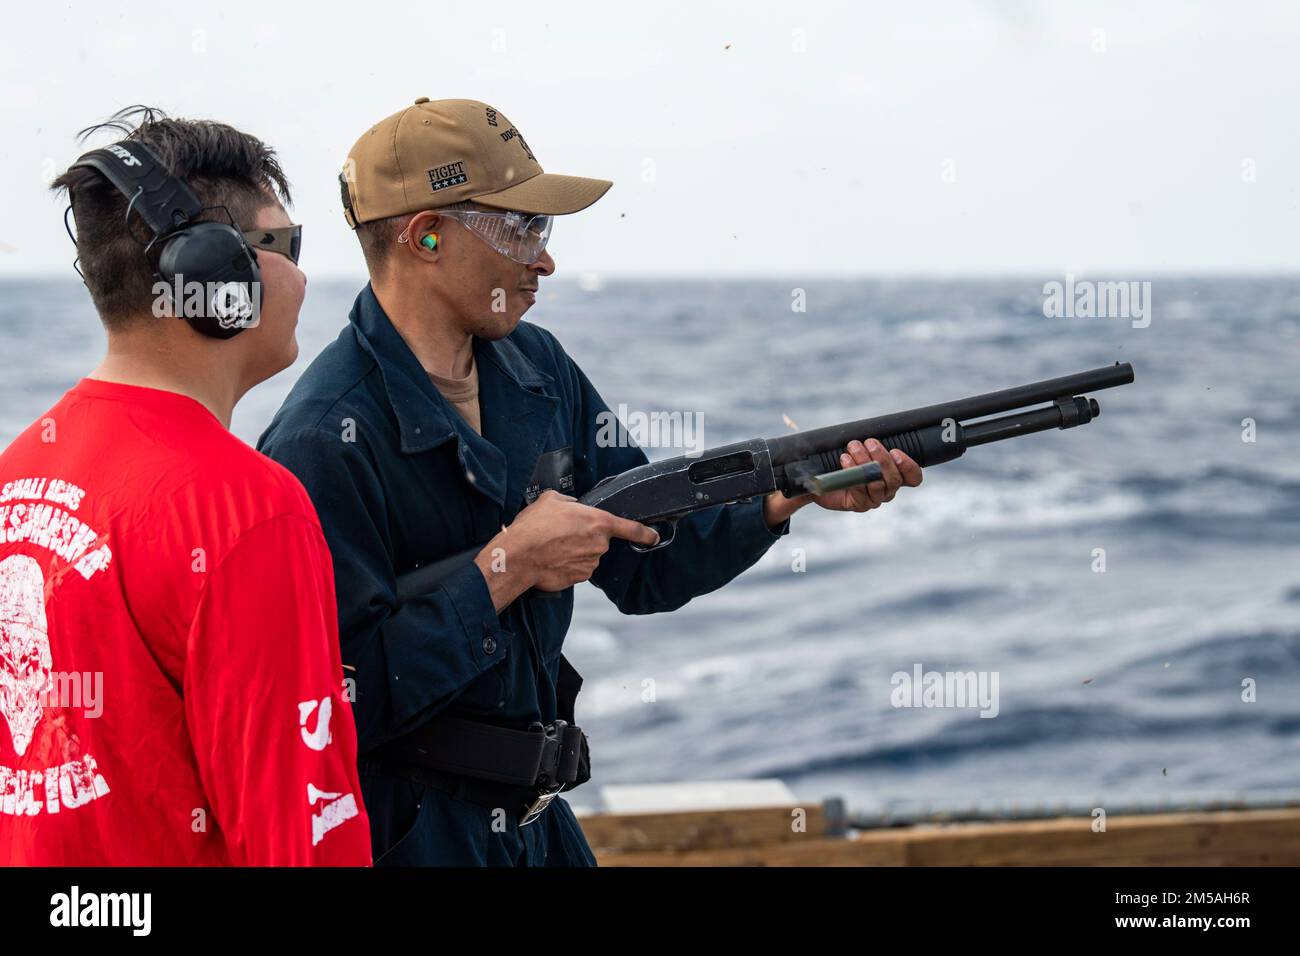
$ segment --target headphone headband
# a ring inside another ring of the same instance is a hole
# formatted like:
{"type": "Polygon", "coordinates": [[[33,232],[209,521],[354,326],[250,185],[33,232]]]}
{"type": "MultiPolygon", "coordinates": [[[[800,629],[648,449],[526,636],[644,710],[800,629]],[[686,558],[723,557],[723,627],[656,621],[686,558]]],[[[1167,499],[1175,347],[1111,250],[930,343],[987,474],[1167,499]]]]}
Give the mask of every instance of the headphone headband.
{"type": "Polygon", "coordinates": [[[83,154],[72,167],[87,167],[97,170],[130,201],[130,208],[138,212],[156,236],[163,236],[194,220],[203,210],[202,204],[185,183],[169,174],[156,156],[143,143],[125,141],[83,154]]]}

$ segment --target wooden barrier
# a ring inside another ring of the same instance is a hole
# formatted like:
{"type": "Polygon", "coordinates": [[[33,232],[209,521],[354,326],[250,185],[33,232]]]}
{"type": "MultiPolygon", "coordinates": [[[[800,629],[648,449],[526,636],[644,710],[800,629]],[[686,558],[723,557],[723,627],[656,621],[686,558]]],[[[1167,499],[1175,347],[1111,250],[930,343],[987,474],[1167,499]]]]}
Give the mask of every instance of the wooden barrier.
{"type": "Polygon", "coordinates": [[[726,850],[791,844],[824,838],[826,829],[824,814],[820,804],[805,808],[781,807],[665,813],[629,814],[605,814],[582,817],[579,821],[593,849],[606,849],[613,853],[640,851],[678,853],[726,850]]]}
{"type": "Polygon", "coordinates": [[[580,820],[601,866],[1053,866],[1204,865],[1300,866],[1300,809],[1242,810],[1109,817],[1105,832],[1094,832],[1092,817],[986,823],[931,824],[858,832],[842,837],[825,835],[825,820],[820,807],[807,808],[802,832],[794,825],[805,811],[793,806],[722,811],[588,816],[580,820]]]}

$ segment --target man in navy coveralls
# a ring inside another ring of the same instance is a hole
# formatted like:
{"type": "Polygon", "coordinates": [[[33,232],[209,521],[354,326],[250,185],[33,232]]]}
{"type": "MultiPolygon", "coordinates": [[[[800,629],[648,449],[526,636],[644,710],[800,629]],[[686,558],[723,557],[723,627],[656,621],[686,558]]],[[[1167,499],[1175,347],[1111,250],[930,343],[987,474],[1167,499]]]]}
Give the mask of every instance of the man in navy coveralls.
{"type": "MultiPolygon", "coordinates": [[[[567,802],[556,797],[526,822],[527,795],[435,768],[409,772],[386,757],[393,747],[438,725],[524,732],[572,718],[578,678],[560,654],[573,609],[573,584],[590,579],[626,614],[672,611],[728,582],[757,561],[787,531],[790,514],[813,499],[771,496],[699,512],[681,521],[671,546],[644,554],[630,548],[657,542],[655,531],[576,502],[600,480],[647,462],[639,447],[599,435],[610,409],[550,332],[520,320],[556,264],[545,250],[554,216],[577,212],[602,197],[610,182],[544,173],[522,135],[500,112],[475,100],[421,100],[368,130],[352,149],[341,180],[346,217],[359,236],[370,275],[340,336],[305,370],[258,446],[297,475],[314,501],[333,556],[343,661],[354,682],[362,784],[377,865],[594,865],[595,859],[567,802]],[[400,604],[395,580],[401,572],[475,547],[481,550],[428,594],[400,604]]],[[[879,461],[884,481],[822,496],[815,503],[832,510],[865,512],[893,498],[899,486],[920,484],[921,470],[908,456],[870,441],[852,444],[842,466],[879,461]]]]}

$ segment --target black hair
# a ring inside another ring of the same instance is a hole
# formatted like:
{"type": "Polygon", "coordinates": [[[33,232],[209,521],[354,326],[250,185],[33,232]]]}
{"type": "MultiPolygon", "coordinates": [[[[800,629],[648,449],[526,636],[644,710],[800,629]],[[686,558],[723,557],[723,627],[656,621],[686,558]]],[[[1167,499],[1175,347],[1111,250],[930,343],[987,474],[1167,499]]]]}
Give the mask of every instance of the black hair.
{"type": "MultiPolygon", "coordinates": [[[[241,232],[255,229],[257,213],[268,205],[291,203],[289,183],[272,149],[256,137],[219,122],[171,118],[156,108],[135,105],[77,133],[80,143],[104,131],[147,145],[172,175],[186,182],[206,208],[201,218],[232,222],[241,232]]],[[[157,265],[157,246],[148,257],[143,248],[152,234],[136,212],[127,217],[128,200],[96,170],[76,166],[65,171],[50,186],[56,193],[66,190],[76,225],[77,249],[83,277],[102,320],[110,330],[121,328],[134,316],[150,313],[157,265]]]]}

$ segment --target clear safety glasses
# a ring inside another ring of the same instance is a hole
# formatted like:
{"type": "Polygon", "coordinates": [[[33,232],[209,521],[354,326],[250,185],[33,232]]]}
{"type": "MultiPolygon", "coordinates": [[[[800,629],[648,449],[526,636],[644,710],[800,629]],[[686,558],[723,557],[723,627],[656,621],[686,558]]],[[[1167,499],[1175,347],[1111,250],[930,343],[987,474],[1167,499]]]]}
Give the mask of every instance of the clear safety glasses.
{"type": "Polygon", "coordinates": [[[498,252],[519,263],[528,264],[536,262],[546,248],[552,229],[555,217],[548,215],[533,215],[519,212],[439,209],[439,213],[460,222],[498,252]]]}

